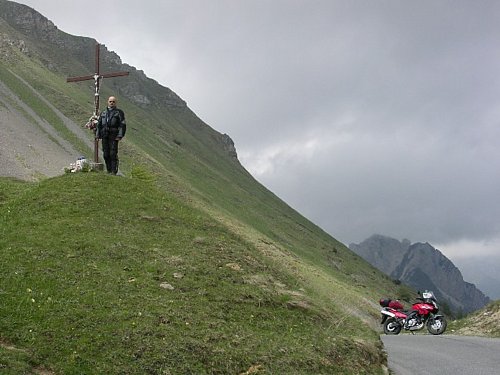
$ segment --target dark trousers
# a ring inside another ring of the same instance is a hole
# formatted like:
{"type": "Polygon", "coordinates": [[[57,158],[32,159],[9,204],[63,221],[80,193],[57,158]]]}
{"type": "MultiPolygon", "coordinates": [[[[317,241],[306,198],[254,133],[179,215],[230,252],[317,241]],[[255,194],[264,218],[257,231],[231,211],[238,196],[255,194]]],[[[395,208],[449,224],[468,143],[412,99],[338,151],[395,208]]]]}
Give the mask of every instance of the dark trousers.
{"type": "Polygon", "coordinates": [[[117,174],[119,162],[118,157],[118,145],[119,141],[117,141],[115,135],[110,135],[102,138],[102,145],[103,157],[106,165],[107,173],[117,174]]]}

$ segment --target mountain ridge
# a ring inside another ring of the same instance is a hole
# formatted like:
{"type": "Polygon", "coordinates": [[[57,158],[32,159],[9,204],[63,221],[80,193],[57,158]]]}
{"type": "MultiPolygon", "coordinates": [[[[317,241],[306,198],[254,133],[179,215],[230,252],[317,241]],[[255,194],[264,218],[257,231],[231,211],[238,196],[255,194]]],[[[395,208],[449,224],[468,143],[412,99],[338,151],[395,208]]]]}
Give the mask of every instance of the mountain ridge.
{"type": "MultiPolygon", "coordinates": [[[[55,44],[60,50],[50,50],[54,56],[63,51],[68,52],[76,57],[79,64],[74,63],[70,66],[63,63],[61,67],[60,61],[66,61],[59,58],[53,61],[46,61],[48,69],[58,72],[65,72],[72,69],[76,75],[94,74],[95,62],[93,51],[97,40],[91,38],[71,35],[59,30],[54,23],[31,7],[9,1],[2,1],[3,20],[16,30],[27,37],[36,39],[38,43],[28,47],[27,43],[21,39],[16,42],[22,52],[27,54],[36,53],[40,47],[40,43],[55,44]]],[[[106,46],[102,44],[101,57],[102,68],[112,68],[112,70],[129,70],[136,80],[129,80],[127,85],[120,90],[129,99],[139,105],[161,104],[174,106],[185,107],[187,103],[168,88],[160,85],[154,80],[146,76],[143,71],[122,62],[121,58],[114,52],[108,50],[106,46]],[[140,95],[142,83],[146,81],[155,86],[156,95],[150,98],[146,98],[140,95]]]]}

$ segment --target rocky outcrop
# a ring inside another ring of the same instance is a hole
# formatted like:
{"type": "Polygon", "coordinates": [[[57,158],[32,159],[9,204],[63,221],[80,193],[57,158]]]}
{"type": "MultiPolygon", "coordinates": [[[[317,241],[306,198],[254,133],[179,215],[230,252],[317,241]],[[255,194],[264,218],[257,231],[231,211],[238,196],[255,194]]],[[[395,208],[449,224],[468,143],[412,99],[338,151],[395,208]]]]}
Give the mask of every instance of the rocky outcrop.
{"type": "Polygon", "coordinates": [[[53,23],[45,17],[33,9],[25,5],[3,0],[0,3],[0,13],[2,16],[9,24],[22,33],[36,38],[45,41],[57,42],[59,40],[58,35],[59,31],[53,23]]]}
{"type": "Polygon", "coordinates": [[[438,250],[427,243],[416,243],[412,244],[407,240],[399,241],[395,239],[379,235],[375,235],[359,244],[351,244],[349,248],[395,280],[399,280],[417,289],[426,289],[433,290],[438,300],[446,302],[453,311],[467,313],[483,307],[490,301],[475,285],[464,281],[462,274],[456,266],[438,250]]]}
{"type": "Polygon", "coordinates": [[[230,137],[230,136],[226,134],[222,134],[221,137],[221,141],[223,149],[229,154],[232,158],[237,159],[237,154],[235,146],[233,141],[230,137]]]}

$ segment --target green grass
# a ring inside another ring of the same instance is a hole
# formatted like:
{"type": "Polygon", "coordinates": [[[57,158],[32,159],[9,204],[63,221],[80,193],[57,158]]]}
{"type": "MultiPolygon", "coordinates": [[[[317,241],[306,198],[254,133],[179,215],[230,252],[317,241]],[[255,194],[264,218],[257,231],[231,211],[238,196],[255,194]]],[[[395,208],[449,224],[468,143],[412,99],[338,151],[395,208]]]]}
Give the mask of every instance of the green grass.
{"type": "Polygon", "coordinates": [[[249,243],[208,216],[158,189],[142,171],[137,178],[120,178],[97,173],[71,174],[33,184],[23,184],[10,180],[1,180],[0,213],[0,266],[2,270],[0,317],[0,343],[10,343],[0,345],[0,369],[14,373],[24,368],[45,368],[59,374],[240,374],[254,367],[258,373],[279,374],[310,374],[361,373],[377,373],[383,360],[376,335],[360,327],[358,320],[340,311],[331,303],[317,303],[314,294],[296,274],[281,267],[249,243]]]}

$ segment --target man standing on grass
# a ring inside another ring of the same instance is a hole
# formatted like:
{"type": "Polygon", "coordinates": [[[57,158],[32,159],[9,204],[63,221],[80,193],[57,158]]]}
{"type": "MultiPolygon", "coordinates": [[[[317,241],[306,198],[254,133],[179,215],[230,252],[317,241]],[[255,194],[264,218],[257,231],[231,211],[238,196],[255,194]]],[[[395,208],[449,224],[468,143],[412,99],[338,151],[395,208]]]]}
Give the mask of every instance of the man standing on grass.
{"type": "Polygon", "coordinates": [[[126,124],[124,112],[116,107],[117,101],[115,97],[111,96],[108,100],[107,109],[100,114],[97,124],[96,137],[102,140],[102,145],[103,157],[105,161],[106,167],[108,173],[116,175],[118,171],[118,166],[119,162],[118,157],[118,142],[125,136],[126,130],[126,124]]]}

